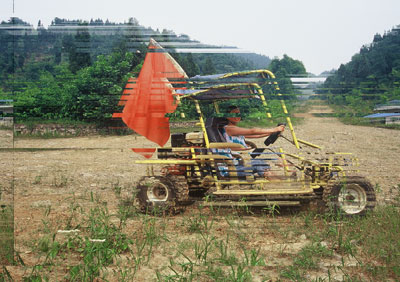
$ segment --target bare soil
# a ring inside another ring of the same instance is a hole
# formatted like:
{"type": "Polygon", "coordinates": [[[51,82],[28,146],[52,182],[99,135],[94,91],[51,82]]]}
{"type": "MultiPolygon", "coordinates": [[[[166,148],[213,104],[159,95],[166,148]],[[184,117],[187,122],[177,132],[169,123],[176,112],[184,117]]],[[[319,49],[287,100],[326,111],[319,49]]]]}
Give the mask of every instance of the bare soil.
{"type": "Polygon", "coordinates": [[[342,152],[349,152],[359,159],[359,175],[367,177],[376,187],[378,191],[378,203],[390,202],[394,189],[400,182],[400,167],[399,163],[400,151],[400,131],[389,129],[362,126],[346,125],[332,117],[316,117],[333,112],[326,106],[313,106],[311,110],[305,114],[297,114],[304,117],[304,123],[295,128],[297,135],[301,138],[318,145],[322,145],[325,151],[342,152]]]}
{"type": "MultiPolygon", "coordinates": [[[[117,211],[123,199],[129,199],[133,193],[135,181],[146,174],[145,167],[134,163],[140,156],[132,152],[131,147],[153,147],[154,145],[141,136],[100,136],[47,139],[20,139],[12,140],[8,131],[0,130],[1,149],[15,147],[16,151],[0,150],[0,159],[2,171],[0,176],[3,190],[11,193],[14,180],[14,197],[2,197],[1,202],[14,201],[15,225],[15,247],[27,267],[13,266],[7,267],[16,280],[29,273],[29,268],[44,259],[37,250],[37,242],[44,234],[44,220],[52,231],[65,228],[65,223],[71,214],[71,204],[79,204],[86,208],[93,204],[88,199],[94,194],[113,214],[117,211]]],[[[339,152],[351,152],[359,158],[359,174],[367,177],[378,189],[377,197],[379,205],[390,202],[395,188],[400,182],[400,131],[387,129],[346,125],[331,117],[316,117],[314,113],[330,113],[329,107],[316,105],[307,113],[297,115],[304,118],[304,122],[295,127],[297,137],[322,146],[327,150],[339,152]]],[[[239,226],[246,236],[249,246],[261,247],[261,252],[268,258],[267,266],[253,272],[253,279],[261,280],[267,276],[273,279],[278,278],[276,267],[291,263],[291,256],[300,250],[309,240],[295,233],[283,237],[271,229],[270,222],[264,218],[245,216],[239,226]]],[[[152,258],[147,265],[140,268],[135,277],[139,281],[156,280],[155,269],[163,271],[169,264],[169,259],[177,254],[172,243],[170,248],[156,249],[152,258]]],[[[185,213],[165,219],[167,225],[165,232],[170,241],[176,239],[181,242],[191,239],[193,235],[186,232],[183,226],[186,219],[191,216],[194,208],[189,208],[185,213]]],[[[221,215],[214,227],[215,236],[223,237],[229,225],[221,215]]],[[[140,219],[131,219],[128,223],[127,231],[137,235],[141,228],[140,219]]],[[[292,223],[291,215],[274,218],[274,224],[288,225],[292,223]]],[[[54,277],[62,280],[66,273],[53,273],[54,277]]],[[[290,146],[281,138],[278,145],[290,146]]],[[[350,266],[353,262],[349,258],[347,262],[350,266]]],[[[290,136],[288,130],[284,134],[290,136]]]]}

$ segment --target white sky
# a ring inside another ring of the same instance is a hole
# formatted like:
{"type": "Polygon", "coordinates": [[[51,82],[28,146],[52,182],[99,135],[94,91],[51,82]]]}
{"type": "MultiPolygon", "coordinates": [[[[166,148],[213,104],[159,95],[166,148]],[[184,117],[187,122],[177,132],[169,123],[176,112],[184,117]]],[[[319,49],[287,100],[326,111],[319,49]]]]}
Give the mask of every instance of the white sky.
{"type": "Polygon", "coordinates": [[[272,57],[286,55],[302,61],[308,71],[317,74],[325,70],[329,70],[349,61],[362,45],[372,42],[374,34],[378,33],[382,34],[400,24],[400,0],[274,0],[199,0],[195,1],[185,0],[68,0],[14,0],[14,14],[13,10],[13,0],[0,0],[0,20],[6,21],[12,16],[16,16],[36,26],[39,19],[48,26],[55,17],[87,20],[99,18],[116,22],[128,21],[129,17],[135,17],[141,25],[148,27],[173,30],[177,35],[183,33],[206,44],[229,45],[272,57]]]}

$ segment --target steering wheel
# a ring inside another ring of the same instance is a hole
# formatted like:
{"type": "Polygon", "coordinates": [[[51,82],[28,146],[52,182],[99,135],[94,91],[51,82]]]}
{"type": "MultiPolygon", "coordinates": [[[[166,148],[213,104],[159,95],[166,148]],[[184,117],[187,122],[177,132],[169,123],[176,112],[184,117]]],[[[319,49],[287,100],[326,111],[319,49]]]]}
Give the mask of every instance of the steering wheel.
{"type": "MultiPolygon", "coordinates": [[[[274,143],[275,143],[275,142],[278,138],[280,136],[281,132],[277,132],[273,133],[266,138],[264,142],[265,145],[268,146],[274,143]]],[[[280,126],[282,125],[286,126],[286,123],[280,123],[276,126],[280,126]]]]}
{"type": "MultiPolygon", "coordinates": [[[[277,132],[270,135],[265,139],[264,143],[267,147],[268,146],[276,141],[279,136],[281,132],[277,132]]],[[[255,158],[264,152],[265,148],[258,148],[255,146],[253,151],[250,154],[251,158],[255,158]]],[[[284,123],[279,123],[278,126],[283,125],[287,125],[284,123]]]]}

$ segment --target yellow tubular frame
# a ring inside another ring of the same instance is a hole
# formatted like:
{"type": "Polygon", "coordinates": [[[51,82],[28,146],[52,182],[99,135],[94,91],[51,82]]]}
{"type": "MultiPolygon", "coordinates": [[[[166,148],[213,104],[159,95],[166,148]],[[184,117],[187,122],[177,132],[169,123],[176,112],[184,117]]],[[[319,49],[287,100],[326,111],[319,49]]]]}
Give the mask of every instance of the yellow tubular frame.
{"type": "MultiPolygon", "coordinates": [[[[290,118],[284,100],[281,99],[280,101],[282,109],[286,116],[286,121],[289,128],[290,129],[293,140],[293,142],[297,149],[300,149],[300,147],[290,118]]],[[[252,70],[254,71],[236,72],[231,73],[221,76],[221,78],[228,78],[233,76],[237,76],[249,74],[258,73],[262,75],[265,79],[265,74],[266,74],[272,79],[276,79],[275,75],[270,71],[268,70],[252,70]]],[[[265,108],[268,109],[267,102],[262,91],[260,86],[257,83],[257,87],[258,92],[261,96],[261,99],[265,108]]],[[[273,80],[273,84],[274,88],[277,92],[277,96],[282,96],[281,92],[280,94],[280,89],[277,82],[273,80]]],[[[267,117],[271,118],[271,114],[270,114],[267,109],[267,117]]]]}
{"type": "MultiPolygon", "coordinates": [[[[291,183],[291,180],[283,181],[271,181],[266,179],[260,180],[240,180],[236,179],[232,180],[224,180],[218,179],[217,175],[213,176],[217,191],[213,192],[217,195],[267,195],[290,194],[309,194],[313,193],[313,189],[318,188],[324,181],[318,180],[314,183],[308,183],[304,181],[304,174],[300,181],[294,181],[299,183],[299,187],[289,187],[287,188],[279,187],[279,184],[291,183]],[[223,190],[221,186],[225,184],[238,185],[258,185],[264,187],[264,183],[269,185],[267,186],[274,187],[269,190],[246,189],[240,190],[223,190]]],[[[214,155],[210,152],[206,155],[195,155],[193,147],[190,151],[192,156],[192,160],[176,160],[172,159],[156,160],[139,160],[134,163],[141,164],[177,164],[197,167],[196,171],[200,171],[201,165],[210,161],[214,162],[224,156],[218,155],[214,155]]],[[[285,176],[288,176],[288,163],[287,156],[298,160],[305,164],[314,166],[317,174],[320,168],[328,166],[329,169],[334,169],[339,173],[343,174],[345,173],[342,167],[333,165],[331,158],[328,164],[305,159],[298,155],[285,152],[279,147],[279,153],[281,153],[285,176]]],[[[293,139],[293,143],[297,149],[300,149],[299,143],[317,149],[321,149],[321,147],[312,143],[297,138],[286,106],[284,101],[281,97],[280,89],[277,82],[267,82],[272,85],[277,94],[280,98],[280,103],[293,139]]],[[[199,101],[194,97],[209,90],[207,89],[202,89],[186,96],[178,97],[178,104],[181,98],[189,98],[194,100],[196,110],[199,116],[199,124],[203,132],[205,143],[205,147],[208,149],[220,147],[219,144],[210,143],[207,133],[204,118],[200,106],[199,101]]],[[[256,92],[254,96],[259,95],[266,112],[267,118],[271,118],[271,114],[269,110],[268,104],[260,85],[256,83],[230,83],[226,84],[222,84],[209,87],[209,89],[215,89],[240,86],[254,87],[256,92]]],[[[256,70],[252,71],[237,72],[226,74],[219,78],[226,78],[256,73],[261,74],[264,78],[268,77],[274,80],[276,79],[275,75],[269,70],[256,70]]],[[[214,106],[217,113],[219,113],[218,103],[214,101],[214,106]]],[[[347,154],[345,153],[331,153],[335,155],[347,154]]]]}

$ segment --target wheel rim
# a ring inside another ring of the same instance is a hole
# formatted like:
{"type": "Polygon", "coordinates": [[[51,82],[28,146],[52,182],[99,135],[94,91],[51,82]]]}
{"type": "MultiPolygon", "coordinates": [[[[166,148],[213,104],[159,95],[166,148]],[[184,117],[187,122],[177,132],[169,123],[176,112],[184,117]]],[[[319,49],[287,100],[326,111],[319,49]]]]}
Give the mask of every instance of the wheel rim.
{"type": "Polygon", "coordinates": [[[164,202],[168,200],[169,195],[169,191],[167,187],[167,186],[162,183],[158,183],[154,185],[153,185],[147,189],[147,196],[149,201],[154,202],[164,202]]]}
{"type": "Polygon", "coordinates": [[[367,204],[367,196],[365,191],[360,185],[356,184],[348,184],[340,190],[338,197],[339,206],[345,213],[350,214],[355,214],[359,213],[363,211],[367,204]]]}

